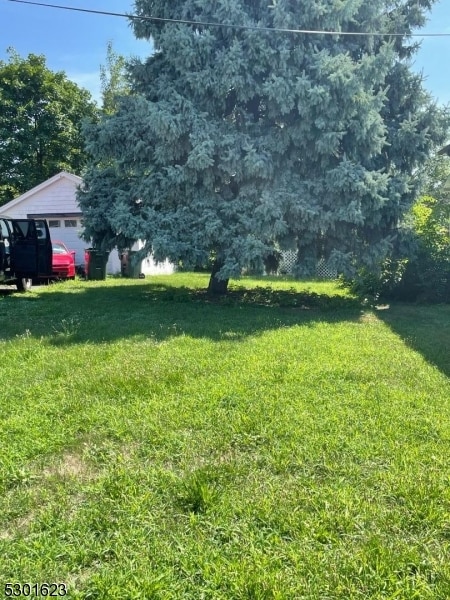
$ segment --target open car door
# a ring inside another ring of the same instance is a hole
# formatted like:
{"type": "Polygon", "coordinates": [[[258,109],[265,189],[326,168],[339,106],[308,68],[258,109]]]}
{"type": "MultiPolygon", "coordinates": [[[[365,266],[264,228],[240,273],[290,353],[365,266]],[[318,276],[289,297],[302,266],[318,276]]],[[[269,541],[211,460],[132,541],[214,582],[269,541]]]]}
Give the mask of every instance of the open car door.
{"type": "Polygon", "coordinates": [[[52,249],[48,226],[45,220],[17,219],[11,219],[10,224],[12,229],[11,260],[11,268],[18,278],[29,278],[50,277],[52,269],[52,249]]]}
{"type": "Polygon", "coordinates": [[[50,278],[52,274],[52,247],[48,225],[44,219],[13,219],[5,217],[0,219],[0,284],[10,285],[15,284],[20,291],[25,291],[31,287],[32,280],[50,278]]]}
{"type": "Polygon", "coordinates": [[[38,257],[37,262],[38,274],[38,278],[45,278],[52,275],[52,244],[48,225],[46,220],[35,220],[37,235],[37,253],[38,257]]]}

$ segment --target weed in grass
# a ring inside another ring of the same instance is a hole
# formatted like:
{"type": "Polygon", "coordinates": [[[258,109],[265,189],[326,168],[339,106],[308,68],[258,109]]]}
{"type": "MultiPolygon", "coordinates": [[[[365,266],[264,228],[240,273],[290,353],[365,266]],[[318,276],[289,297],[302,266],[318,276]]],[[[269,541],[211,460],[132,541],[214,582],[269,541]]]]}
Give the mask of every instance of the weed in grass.
{"type": "Polygon", "coordinates": [[[80,315],[71,315],[70,317],[64,318],[57,324],[52,327],[53,331],[57,336],[68,337],[74,335],[79,329],[82,323],[80,315]]]}
{"type": "Polygon", "coordinates": [[[213,506],[215,500],[218,494],[215,484],[212,482],[207,470],[198,470],[189,474],[181,481],[179,491],[177,495],[177,501],[184,510],[197,514],[204,513],[213,506]]]}
{"type": "Polygon", "coordinates": [[[258,578],[253,573],[249,573],[247,578],[243,583],[241,590],[237,590],[235,598],[242,600],[283,600],[283,597],[280,592],[276,589],[271,581],[266,581],[264,577],[258,578]]]}
{"type": "Polygon", "coordinates": [[[24,333],[20,334],[16,334],[16,339],[20,340],[21,339],[26,340],[30,338],[31,336],[31,331],[28,329],[26,329],[24,333]]]}
{"type": "Polygon", "coordinates": [[[20,467],[11,462],[2,461],[0,467],[0,491],[6,491],[23,486],[29,486],[36,481],[37,477],[31,470],[25,467],[20,467]]]}

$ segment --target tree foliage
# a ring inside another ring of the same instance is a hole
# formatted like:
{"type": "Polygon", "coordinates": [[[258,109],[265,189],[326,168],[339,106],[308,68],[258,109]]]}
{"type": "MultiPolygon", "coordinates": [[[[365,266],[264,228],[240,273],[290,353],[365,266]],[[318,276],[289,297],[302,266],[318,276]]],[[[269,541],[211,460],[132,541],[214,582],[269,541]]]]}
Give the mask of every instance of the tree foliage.
{"type": "Polygon", "coordinates": [[[442,209],[442,202],[430,196],[422,196],[414,205],[412,209],[413,225],[417,246],[416,251],[408,262],[405,273],[400,286],[400,292],[408,299],[417,299],[438,302],[450,302],[450,224],[442,209]]]}
{"type": "Polygon", "coordinates": [[[358,295],[373,299],[432,302],[450,302],[450,224],[443,216],[441,208],[442,202],[430,196],[420,196],[405,217],[402,235],[402,252],[396,256],[385,259],[379,272],[375,273],[363,268],[350,280],[346,281],[349,288],[358,295]]]}
{"type": "Polygon", "coordinates": [[[0,205],[26,191],[64,169],[79,174],[86,161],[83,139],[81,135],[81,120],[86,117],[93,118],[97,111],[88,91],[81,89],[61,72],[53,72],[46,67],[45,57],[31,54],[26,58],[21,58],[14,50],[9,50],[9,61],[0,61],[0,205]]]}
{"type": "Polygon", "coordinates": [[[428,202],[428,207],[432,212],[432,219],[444,229],[450,232],[450,159],[448,155],[439,153],[433,156],[425,164],[422,170],[424,179],[423,196],[433,198],[433,203],[428,202]]]}
{"type": "Polygon", "coordinates": [[[106,114],[111,114],[115,113],[118,107],[119,98],[130,93],[130,85],[127,74],[127,62],[125,57],[116,53],[113,47],[113,43],[109,40],[107,47],[106,65],[100,65],[101,92],[102,96],[102,111],[106,114]]]}
{"type": "Polygon", "coordinates": [[[446,155],[435,154],[429,160],[425,162],[421,169],[424,182],[423,185],[423,195],[433,197],[439,202],[442,200],[446,200],[450,192],[450,189],[446,189],[446,185],[449,186],[450,170],[450,158],[446,155]]]}
{"type": "Polygon", "coordinates": [[[421,196],[418,200],[412,207],[413,227],[418,236],[423,240],[423,244],[429,249],[431,253],[437,256],[450,249],[450,234],[448,224],[442,221],[441,215],[437,209],[439,204],[437,200],[430,196],[421,196]]]}
{"type": "Polygon", "coordinates": [[[326,258],[338,271],[351,272],[362,264],[373,269],[393,246],[399,221],[415,200],[420,183],[413,175],[435,145],[445,141],[446,117],[424,91],[421,76],[412,73],[409,60],[416,48],[407,35],[422,24],[434,0],[355,0],[339,1],[319,0],[273,1],[201,0],[135,0],[137,15],[225,24],[219,27],[134,20],[135,36],[153,40],[156,52],[145,61],[135,61],[131,68],[133,94],[123,100],[116,114],[87,130],[87,146],[93,158],[85,177],[86,187],[80,197],[88,234],[99,244],[108,245],[143,238],[159,260],[168,257],[191,268],[215,258],[214,279],[226,281],[246,267],[262,270],[265,259],[278,249],[294,249],[298,251],[297,274],[313,273],[318,258],[326,258]],[[404,37],[307,35],[233,28],[225,25],[361,32],[406,32],[404,37]]]}

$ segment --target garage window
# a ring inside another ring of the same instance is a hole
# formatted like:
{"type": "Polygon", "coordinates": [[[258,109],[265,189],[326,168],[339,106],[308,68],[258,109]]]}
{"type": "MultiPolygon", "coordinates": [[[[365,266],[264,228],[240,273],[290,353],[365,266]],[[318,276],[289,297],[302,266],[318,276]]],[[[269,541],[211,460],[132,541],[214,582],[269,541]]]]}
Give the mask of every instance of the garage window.
{"type": "Polygon", "coordinates": [[[77,220],[75,219],[66,219],[68,220],[64,220],[64,226],[67,228],[77,227],[77,220]]]}
{"type": "Polygon", "coordinates": [[[61,223],[60,220],[48,220],[48,224],[50,228],[54,228],[61,227],[61,223]]]}

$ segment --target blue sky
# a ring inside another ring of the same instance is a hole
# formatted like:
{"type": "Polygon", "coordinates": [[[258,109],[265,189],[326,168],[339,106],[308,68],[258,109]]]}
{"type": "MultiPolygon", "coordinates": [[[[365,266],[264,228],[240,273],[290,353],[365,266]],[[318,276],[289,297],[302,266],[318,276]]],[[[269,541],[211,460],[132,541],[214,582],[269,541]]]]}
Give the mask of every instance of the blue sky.
{"type": "MultiPolygon", "coordinates": [[[[126,19],[81,13],[21,4],[7,0],[0,0],[0,59],[6,59],[6,48],[12,46],[20,55],[25,56],[30,53],[43,54],[47,57],[47,64],[50,69],[63,71],[78,84],[90,90],[94,97],[98,100],[100,87],[99,76],[100,65],[105,63],[107,42],[111,40],[117,53],[127,56],[147,56],[152,50],[149,42],[136,40],[126,19]]],[[[443,38],[424,38],[420,52],[415,56],[414,69],[423,72],[426,79],[425,86],[440,103],[450,103],[450,78],[448,74],[448,63],[450,56],[450,36],[443,38]]],[[[96,10],[123,13],[133,13],[133,0],[40,0],[49,3],[96,10]]],[[[450,33],[450,0],[441,0],[434,8],[424,32],[441,32],[450,33]]]]}
{"type": "MultiPolygon", "coordinates": [[[[149,42],[135,39],[127,19],[116,17],[103,16],[15,3],[7,0],[0,0],[0,59],[7,59],[6,49],[11,46],[22,56],[26,56],[30,53],[46,55],[47,65],[53,71],[64,71],[70,79],[91,91],[95,99],[99,99],[100,85],[99,74],[100,66],[106,62],[106,50],[108,41],[112,40],[115,51],[126,56],[148,56],[152,50],[149,42]]],[[[122,13],[133,13],[133,0],[40,0],[45,3],[103,11],[122,13]]]]}

